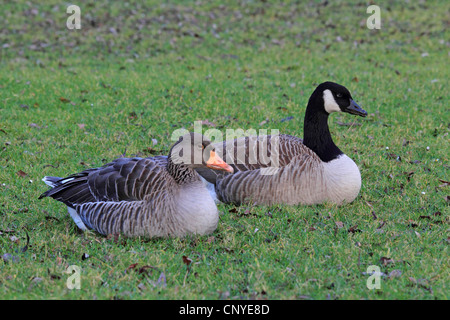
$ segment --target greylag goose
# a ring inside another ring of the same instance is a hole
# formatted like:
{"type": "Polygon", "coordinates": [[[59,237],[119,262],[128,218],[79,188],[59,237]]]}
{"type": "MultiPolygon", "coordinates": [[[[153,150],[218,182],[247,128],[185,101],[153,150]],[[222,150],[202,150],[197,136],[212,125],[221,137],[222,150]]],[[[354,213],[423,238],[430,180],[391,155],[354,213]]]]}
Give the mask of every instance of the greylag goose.
{"type": "Polygon", "coordinates": [[[244,137],[215,144],[216,151],[234,168],[235,174],[225,174],[214,172],[206,168],[198,170],[199,174],[211,184],[208,188],[221,202],[235,204],[250,203],[263,205],[280,204],[317,204],[327,202],[339,204],[352,202],[358,195],[361,185],[360,171],[354,161],[342,152],[333,142],[327,122],[329,115],[334,112],[344,112],[364,117],[368,114],[353,99],[348,89],[341,85],[331,82],[324,82],[316,88],[309,99],[304,120],[304,136],[303,140],[297,137],[283,134],[272,136],[244,137]],[[266,143],[266,160],[259,156],[262,148],[261,142],[266,143]]]}
{"type": "Polygon", "coordinates": [[[44,177],[43,182],[52,187],[38,198],[51,197],[67,205],[69,213],[80,229],[92,229],[104,235],[111,234],[123,234],[130,237],[136,236],[153,237],[180,237],[190,234],[210,234],[216,229],[218,221],[218,210],[203,181],[195,170],[203,167],[230,172],[234,170],[218,156],[210,142],[200,134],[191,133],[181,137],[172,147],[168,156],[160,156],[145,158],[119,158],[99,168],[89,169],[64,178],[54,177],[44,177]]]}

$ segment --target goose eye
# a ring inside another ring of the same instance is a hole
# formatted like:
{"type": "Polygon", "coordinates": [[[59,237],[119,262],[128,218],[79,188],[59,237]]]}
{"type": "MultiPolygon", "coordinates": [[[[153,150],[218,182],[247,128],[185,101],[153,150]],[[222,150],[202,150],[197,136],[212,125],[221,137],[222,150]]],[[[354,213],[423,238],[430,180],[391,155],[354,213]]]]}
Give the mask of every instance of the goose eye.
{"type": "Polygon", "coordinates": [[[336,96],[338,98],[342,98],[343,94],[342,96],[342,93],[337,93],[336,96]]]}

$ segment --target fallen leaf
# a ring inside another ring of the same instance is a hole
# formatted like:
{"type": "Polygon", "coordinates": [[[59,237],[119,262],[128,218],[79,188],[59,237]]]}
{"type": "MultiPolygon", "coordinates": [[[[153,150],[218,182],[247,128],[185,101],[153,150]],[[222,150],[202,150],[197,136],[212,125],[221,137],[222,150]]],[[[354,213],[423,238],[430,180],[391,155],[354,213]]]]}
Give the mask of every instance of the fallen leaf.
{"type": "Polygon", "coordinates": [[[58,99],[64,103],[68,103],[72,101],[68,99],[63,97],[61,97],[58,99]]]}
{"type": "Polygon", "coordinates": [[[239,59],[239,56],[232,54],[222,54],[221,57],[223,59],[239,59]]]}
{"type": "Polygon", "coordinates": [[[417,227],[418,225],[416,222],[410,219],[408,219],[409,226],[413,228],[417,227]]]}
{"type": "Polygon", "coordinates": [[[411,171],[405,174],[407,174],[407,181],[409,182],[411,178],[414,174],[414,171],[411,171]]]}
{"type": "Polygon", "coordinates": [[[385,266],[389,264],[395,263],[394,262],[394,260],[390,258],[385,257],[381,257],[380,259],[380,263],[384,265],[385,266]]]}
{"type": "Polygon", "coordinates": [[[343,228],[344,226],[343,222],[339,221],[336,221],[335,223],[338,228],[343,228]]]}
{"type": "Polygon", "coordinates": [[[182,257],[183,261],[183,263],[187,265],[188,266],[192,263],[192,259],[188,258],[188,257],[183,255],[182,257]]]}
{"type": "Polygon", "coordinates": [[[401,158],[400,156],[393,153],[386,153],[387,158],[390,159],[394,159],[401,162],[401,158]]]}
{"type": "Polygon", "coordinates": [[[438,179],[439,181],[443,183],[444,184],[442,184],[437,187],[441,188],[446,187],[450,185],[450,182],[449,181],[441,180],[443,179],[438,179]]]}
{"type": "Polygon", "coordinates": [[[5,261],[9,261],[16,262],[20,259],[19,258],[18,256],[13,256],[13,255],[9,253],[6,253],[2,255],[2,259],[5,261]]]}
{"type": "Polygon", "coordinates": [[[206,119],[207,120],[202,120],[202,125],[205,125],[211,127],[215,127],[216,125],[215,123],[211,122],[210,121],[206,119]]]}
{"type": "Polygon", "coordinates": [[[389,274],[390,275],[388,275],[390,279],[391,277],[391,279],[396,277],[400,277],[402,273],[401,270],[395,269],[396,270],[392,270],[389,274]]]}
{"type": "Polygon", "coordinates": [[[137,119],[138,116],[137,115],[135,111],[133,111],[129,113],[129,118],[132,119],[137,119]]]}
{"type": "Polygon", "coordinates": [[[15,214],[20,213],[25,213],[29,211],[28,207],[24,207],[22,208],[21,208],[12,212],[15,214]]]}
{"type": "Polygon", "coordinates": [[[28,174],[21,170],[19,170],[16,174],[20,176],[21,177],[26,177],[28,174]]]}
{"type": "Polygon", "coordinates": [[[21,252],[26,252],[28,249],[29,244],[30,240],[30,238],[28,233],[25,229],[27,240],[26,244],[21,250],[21,252]]]}
{"type": "Polygon", "coordinates": [[[355,225],[351,227],[348,229],[349,234],[350,233],[362,232],[361,231],[360,229],[357,229],[357,225],[355,225]]]}
{"type": "Polygon", "coordinates": [[[429,281],[426,279],[416,279],[412,277],[407,278],[414,284],[430,292],[431,293],[433,293],[433,291],[430,285],[429,286],[429,281]]]}
{"type": "Polygon", "coordinates": [[[218,291],[219,295],[219,300],[224,300],[228,299],[229,295],[230,297],[230,293],[229,291],[221,292],[223,291],[218,291]]]}
{"type": "Polygon", "coordinates": [[[143,283],[139,283],[137,286],[139,290],[140,289],[142,291],[144,291],[146,288],[144,284],[143,283]]]}
{"type": "Polygon", "coordinates": [[[54,168],[58,168],[59,166],[59,164],[55,165],[57,166],[50,164],[46,164],[48,165],[44,165],[43,168],[50,167],[54,168]]]}
{"type": "Polygon", "coordinates": [[[289,117],[284,118],[279,121],[282,122],[293,120],[291,119],[295,118],[293,116],[289,116],[289,117]]]}
{"type": "Polygon", "coordinates": [[[5,229],[7,230],[0,230],[0,234],[5,233],[15,233],[15,230],[5,229]]]}
{"type": "Polygon", "coordinates": [[[417,284],[417,280],[416,279],[412,277],[408,277],[409,280],[415,284],[417,284]]]}
{"type": "Polygon", "coordinates": [[[148,265],[144,265],[146,266],[142,266],[140,269],[139,267],[138,274],[143,274],[144,272],[147,273],[147,270],[150,269],[155,269],[155,267],[148,265]]]}
{"type": "Polygon", "coordinates": [[[39,277],[34,277],[31,282],[32,284],[36,284],[42,281],[43,279],[39,277]]]}
{"type": "Polygon", "coordinates": [[[130,270],[135,269],[138,264],[139,263],[133,263],[135,264],[130,264],[132,265],[128,266],[126,270],[130,270]]]}

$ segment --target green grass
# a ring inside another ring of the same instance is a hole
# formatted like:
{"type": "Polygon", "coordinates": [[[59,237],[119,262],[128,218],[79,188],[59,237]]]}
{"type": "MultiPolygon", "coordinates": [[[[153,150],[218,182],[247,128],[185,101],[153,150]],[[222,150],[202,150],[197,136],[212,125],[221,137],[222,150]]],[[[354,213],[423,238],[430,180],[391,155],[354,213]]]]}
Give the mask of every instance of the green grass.
{"type": "Polygon", "coordinates": [[[0,297],[6,299],[402,299],[449,299],[449,208],[448,169],[450,116],[448,94],[449,62],[448,1],[380,3],[382,23],[381,30],[366,29],[367,2],[326,1],[279,5],[268,1],[244,1],[240,2],[200,1],[171,4],[93,1],[80,1],[82,30],[66,29],[66,5],[57,0],[38,5],[25,0],[2,4],[0,39],[0,215],[0,297]],[[50,199],[36,200],[47,187],[39,180],[45,175],[63,176],[100,165],[123,154],[145,156],[168,153],[172,131],[183,127],[191,131],[195,120],[207,120],[223,131],[228,128],[278,129],[283,133],[301,136],[306,103],[316,84],[329,80],[348,86],[355,100],[370,114],[366,119],[332,114],[329,126],[336,144],[360,166],[363,184],[360,194],[353,203],[340,207],[328,204],[313,206],[240,207],[221,205],[219,228],[210,236],[175,239],[134,239],[102,237],[94,232],[79,232],[62,204],[50,199]],[[379,290],[368,290],[366,269],[369,265],[378,265],[384,274],[379,290]],[[81,290],[68,290],[66,269],[70,265],[81,266],[81,290]],[[188,267],[183,256],[193,260],[188,267]]]}

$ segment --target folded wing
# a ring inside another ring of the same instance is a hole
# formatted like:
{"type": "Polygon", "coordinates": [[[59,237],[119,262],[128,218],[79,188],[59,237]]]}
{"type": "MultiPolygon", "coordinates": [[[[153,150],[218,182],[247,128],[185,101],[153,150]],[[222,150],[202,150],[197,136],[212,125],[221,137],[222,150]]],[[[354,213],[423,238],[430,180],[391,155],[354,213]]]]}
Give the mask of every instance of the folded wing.
{"type": "Polygon", "coordinates": [[[46,177],[46,179],[52,179],[52,183],[55,187],[42,194],[40,198],[48,196],[62,202],[71,207],[86,203],[99,202],[139,201],[144,200],[162,188],[164,184],[171,180],[165,166],[167,162],[167,157],[163,156],[148,158],[119,158],[99,168],[89,169],[58,180],[56,177],[46,177]]]}

